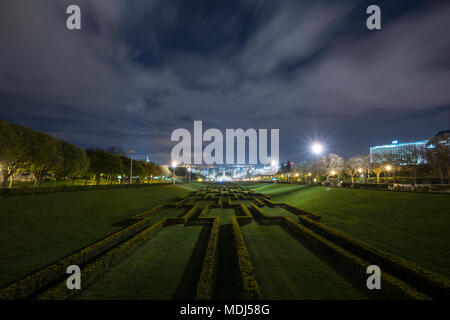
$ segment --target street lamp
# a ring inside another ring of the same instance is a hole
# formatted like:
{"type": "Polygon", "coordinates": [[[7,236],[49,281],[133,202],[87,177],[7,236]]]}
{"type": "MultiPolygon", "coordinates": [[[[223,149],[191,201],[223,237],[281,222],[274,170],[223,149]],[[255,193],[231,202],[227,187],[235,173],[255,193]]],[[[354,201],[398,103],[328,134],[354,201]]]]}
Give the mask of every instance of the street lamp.
{"type": "Polygon", "coordinates": [[[177,164],[177,163],[174,159],[171,164],[171,165],[173,168],[173,184],[175,184],[175,176],[176,170],[175,172],[177,164]]]}
{"type": "MultiPolygon", "coordinates": [[[[388,173],[389,175],[389,173],[392,169],[391,165],[387,165],[385,168],[388,173]]],[[[385,183],[387,183],[386,180],[386,176],[385,179],[385,183]]]]}
{"type": "Polygon", "coordinates": [[[319,143],[313,143],[311,147],[312,152],[316,155],[316,165],[317,177],[319,180],[319,163],[318,158],[319,160],[319,155],[321,154],[323,150],[323,146],[319,143]]]}
{"type": "Polygon", "coordinates": [[[129,151],[129,155],[131,159],[130,166],[130,186],[132,183],[132,175],[133,161],[133,157],[135,154],[135,150],[134,148],[130,148],[129,151]]]}
{"type": "Polygon", "coordinates": [[[189,183],[191,183],[191,168],[189,165],[188,169],[189,177],[189,183]]]}

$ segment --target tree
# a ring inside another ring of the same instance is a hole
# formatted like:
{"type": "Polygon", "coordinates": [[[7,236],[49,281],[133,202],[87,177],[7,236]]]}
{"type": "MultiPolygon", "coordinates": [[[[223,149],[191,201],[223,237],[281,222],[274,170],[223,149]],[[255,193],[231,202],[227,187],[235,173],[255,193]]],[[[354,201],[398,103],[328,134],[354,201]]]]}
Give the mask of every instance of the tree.
{"type": "Polygon", "coordinates": [[[414,186],[417,182],[417,171],[421,162],[423,162],[424,156],[425,158],[424,152],[423,150],[416,147],[415,147],[403,156],[403,161],[405,168],[407,168],[411,173],[411,182],[414,186]]]}
{"type": "Polygon", "coordinates": [[[32,130],[30,130],[28,137],[30,143],[27,158],[29,170],[35,175],[35,187],[40,187],[42,180],[49,172],[58,170],[63,163],[63,159],[61,149],[61,142],[55,139],[51,136],[45,133],[32,130]]]}
{"type": "Polygon", "coordinates": [[[377,183],[380,183],[380,176],[385,170],[385,158],[381,155],[377,154],[373,154],[372,157],[371,168],[372,170],[375,174],[377,179],[377,183]]]}
{"type": "Polygon", "coordinates": [[[329,181],[329,177],[339,173],[342,172],[344,165],[344,159],[338,155],[333,153],[330,153],[325,155],[321,158],[319,162],[320,170],[325,174],[327,181],[329,181]]]}
{"type": "Polygon", "coordinates": [[[309,177],[310,176],[309,174],[313,172],[314,168],[312,163],[310,162],[301,162],[297,164],[293,167],[294,174],[299,174],[297,175],[301,178],[309,177]]]}
{"type": "Polygon", "coordinates": [[[447,133],[442,135],[436,136],[429,140],[427,144],[426,151],[426,157],[428,164],[434,168],[440,174],[441,182],[444,185],[444,178],[447,174],[447,178],[448,178],[450,163],[450,134],[447,133]]]}
{"type": "Polygon", "coordinates": [[[89,168],[89,172],[96,177],[96,183],[100,185],[101,175],[105,175],[107,181],[112,181],[117,178],[117,176],[123,172],[123,168],[121,158],[121,156],[107,152],[103,150],[99,149],[93,150],[89,148],[86,152],[90,162],[89,168]]]}
{"type": "Polygon", "coordinates": [[[354,182],[354,176],[358,174],[358,169],[363,167],[364,165],[364,158],[361,156],[356,156],[349,159],[345,162],[345,171],[351,178],[352,185],[354,182]]]}
{"type": "Polygon", "coordinates": [[[63,178],[70,177],[72,178],[72,185],[76,175],[82,174],[88,168],[89,164],[88,158],[84,150],[69,143],[65,142],[61,142],[61,151],[63,160],[62,165],[58,168],[57,173],[58,176],[63,178]]]}

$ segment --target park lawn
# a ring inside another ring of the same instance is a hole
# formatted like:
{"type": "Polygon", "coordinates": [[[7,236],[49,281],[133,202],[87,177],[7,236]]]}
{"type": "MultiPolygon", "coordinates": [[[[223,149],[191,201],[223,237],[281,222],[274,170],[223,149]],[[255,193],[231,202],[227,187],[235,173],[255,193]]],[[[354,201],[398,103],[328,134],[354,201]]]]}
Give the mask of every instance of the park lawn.
{"type": "Polygon", "coordinates": [[[187,209],[188,211],[190,209],[182,208],[163,208],[165,209],[150,214],[144,217],[148,218],[152,218],[151,219],[152,224],[156,223],[161,220],[165,218],[176,218],[181,216],[186,213],[187,209]]]}
{"type": "MultiPolygon", "coordinates": [[[[149,299],[169,300],[180,294],[177,290],[182,279],[200,234],[202,227],[196,226],[173,225],[163,228],[160,232],[150,239],[127,258],[108,272],[90,287],[86,288],[78,299],[128,300],[149,299]]],[[[192,299],[194,297],[183,297],[192,299]]]]}
{"type": "Polygon", "coordinates": [[[0,198],[0,287],[17,280],[36,270],[88,245],[124,227],[120,222],[138,213],[149,209],[159,204],[173,199],[189,191],[174,185],[164,185],[135,188],[125,188],[93,191],[63,192],[30,196],[23,196],[0,198]]]}
{"type": "Polygon", "coordinates": [[[219,217],[221,225],[222,224],[231,224],[231,219],[234,215],[235,217],[235,210],[233,209],[215,208],[211,208],[208,212],[208,216],[211,217],[219,217]]]}
{"type": "Polygon", "coordinates": [[[380,249],[408,260],[428,270],[444,276],[450,278],[450,215],[450,194],[440,194],[413,193],[343,188],[292,186],[286,187],[279,184],[266,189],[265,193],[271,194],[274,201],[281,202],[286,202],[322,216],[321,222],[380,249]]]}
{"type": "Polygon", "coordinates": [[[303,299],[368,299],[365,294],[355,288],[335,270],[302,245],[300,242],[278,225],[260,225],[255,222],[241,227],[255,270],[256,279],[261,289],[262,299],[271,299],[275,300],[284,299],[292,300],[303,299]]]}
{"type": "Polygon", "coordinates": [[[268,216],[286,216],[294,220],[294,221],[298,221],[298,215],[295,214],[281,207],[277,207],[271,208],[266,206],[261,208],[268,216]]]}

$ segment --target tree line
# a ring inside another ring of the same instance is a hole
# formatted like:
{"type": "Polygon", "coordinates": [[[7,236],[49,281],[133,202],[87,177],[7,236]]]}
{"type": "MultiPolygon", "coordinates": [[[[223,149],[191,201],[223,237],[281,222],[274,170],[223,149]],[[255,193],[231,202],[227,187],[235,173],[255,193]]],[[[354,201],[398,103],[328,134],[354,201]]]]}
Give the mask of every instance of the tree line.
{"type": "Polygon", "coordinates": [[[450,136],[447,134],[440,136],[436,136],[429,140],[425,148],[416,148],[404,153],[401,157],[386,153],[386,154],[361,155],[346,159],[334,153],[329,153],[319,158],[317,162],[303,162],[296,165],[292,168],[293,173],[299,178],[310,179],[314,177],[328,181],[332,178],[337,179],[345,177],[350,179],[352,183],[355,183],[355,178],[361,178],[365,183],[371,178],[376,178],[377,183],[382,182],[381,178],[392,176],[395,180],[395,175],[405,176],[409,176],[412,184],[417,184],[417,176],[428,177],[438,175],[442,184],[449,179],[450,167],[450,136]]]}
{"type": "MultiPolygon", "coordinates": [[[[116,182],[121,183],[129,181],[131,159],[125,156],[118,147],[107,150],[98,149],[89,149],[85,150],[72,144],[57,139],[48,134],[15,124],[9,124],[0,119],[0,166],[3,188],[13,187],[14,178],[21,172],[28,172],[34,174],[34,187],[40,187],[42,181],[49,176],[59,180],[83,178],[87,181],[94,179],[98,185],[102,178],[107,182],[112,183],[116,182]]],[[[133,160],[133,177],[137,177],[137,183],[149,182],[152,176],[158,176],[163,173],[163,169],[155,163],[133,160]]]]}

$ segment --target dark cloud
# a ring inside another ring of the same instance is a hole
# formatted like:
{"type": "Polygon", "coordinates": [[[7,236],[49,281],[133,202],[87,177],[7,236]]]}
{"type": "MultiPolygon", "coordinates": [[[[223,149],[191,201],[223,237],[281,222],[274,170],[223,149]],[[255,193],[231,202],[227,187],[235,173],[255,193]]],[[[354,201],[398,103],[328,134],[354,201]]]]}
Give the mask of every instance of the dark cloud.
{"type": "Polygon", "coordinates": [[[449,28],[450,6],[447,2],[379,1],[382,10],[383,30],[373,32],[365,29],[365,1],[163,1],[133,0],[55,1],[4,0],[0,5],[0,118],[30,126],[83,146],[135,146],[139,157],[147,155],[158,161],[167,162],[171,151],[170,133],[181,126],[191,129],[193,120],[204,120],[204,128],[280,128],[281,157],[298,160],[304,158],[307,141],[316,138],[325,139],[330,150],[347,156],[357,153],[367,153],[369,145],[388,142],[393,136],[405,139],[427,138],[436,131],[449,128],[450,84],[450,37],[449,28]],[[79,32],[68,31],[65,26],[65,8],[70,4],[80,4],[83,16],[83,29],[79,32]]]}

